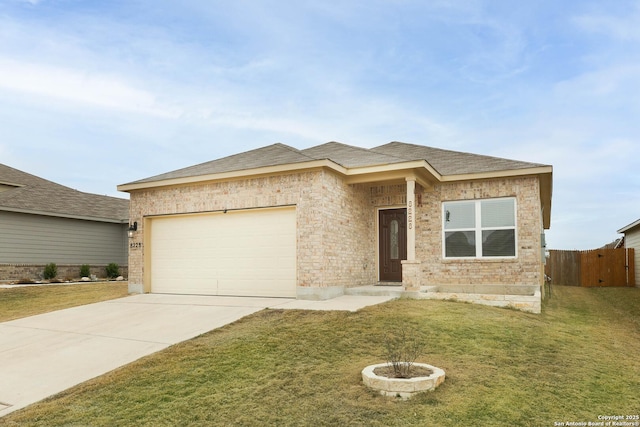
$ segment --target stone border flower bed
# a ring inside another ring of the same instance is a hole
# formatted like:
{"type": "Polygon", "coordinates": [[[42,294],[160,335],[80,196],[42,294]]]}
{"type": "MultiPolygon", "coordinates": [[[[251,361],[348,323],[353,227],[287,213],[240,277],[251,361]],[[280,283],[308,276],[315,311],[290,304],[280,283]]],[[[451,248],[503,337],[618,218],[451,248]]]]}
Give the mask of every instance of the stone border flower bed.
{"type": "Polygon", "coordinates": [[[364,384],[368,387],[379,392],[383,395],[393,397],[399,397],[407,399],[418,393],[435,390],[445,379],[445,371],[434,366],[422,363],[415,363],[414,366],[424,368],[431,371],[431,375],[427,376],[421,376],[410,378],[395,378],[378,375],[374,372],[377,368],[383,368],[388,366],[388,362],[379,364],[371,365],[363,369],[362,374],[364,384]]]}

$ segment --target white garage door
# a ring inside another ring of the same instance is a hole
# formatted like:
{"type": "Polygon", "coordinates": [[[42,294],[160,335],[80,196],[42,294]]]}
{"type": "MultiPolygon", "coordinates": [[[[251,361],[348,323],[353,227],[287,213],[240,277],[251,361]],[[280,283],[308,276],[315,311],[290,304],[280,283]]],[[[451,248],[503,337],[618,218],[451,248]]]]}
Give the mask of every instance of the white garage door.
{"type": "Polygon", "coordinates": [[[215,295],[296,297],[296,208],[277,208],[175,216],[159,217],[151,219],[151,291],[155,293],[167,293],[215,295]]]}

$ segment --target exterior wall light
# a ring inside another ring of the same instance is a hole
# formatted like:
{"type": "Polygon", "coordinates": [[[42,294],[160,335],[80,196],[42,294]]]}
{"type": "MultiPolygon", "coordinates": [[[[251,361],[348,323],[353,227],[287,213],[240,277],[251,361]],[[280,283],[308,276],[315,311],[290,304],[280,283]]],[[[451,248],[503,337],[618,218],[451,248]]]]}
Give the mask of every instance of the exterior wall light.
{"type": "Polygon", "coordinates": [[[128,233],[128,237],[131,238],[133,238],[135,230],[136,232],[137,230],[137,221],[134,221],[134,223],[129,225],[128,233]]]}

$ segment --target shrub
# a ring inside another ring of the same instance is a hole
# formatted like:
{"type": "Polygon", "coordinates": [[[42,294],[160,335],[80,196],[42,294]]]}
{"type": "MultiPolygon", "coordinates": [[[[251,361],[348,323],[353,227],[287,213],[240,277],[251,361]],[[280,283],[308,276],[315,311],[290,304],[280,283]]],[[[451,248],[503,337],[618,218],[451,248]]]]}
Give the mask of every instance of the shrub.
{"type": "Polygon", "coordinates": [[[55,278],[57,275],[57,265],[54,263],[50,263],[45,266],[44,270],[43,277],[45,280],[49,280],[55,278]]]}
{"type": "Polygon", "coordinates": [[[37,283],[33,280],[29,278],[21,278],[15,283],[20,284],[34,284],[37,283]]]}
{"type": "Polygon", "coordinates": [[[83,264],[80,269],[80,277],[89,277],[90,275],[90,269],[89,265],[85,264],[83,264]]]}
{"type": "Polygon", "coordinates": [[[110,263],[105,267],[107,277],[112,279],[117,277],[120,276],[120,273],[118,264],[114,263],[110,263]]]}
{"type": "Polygon", "coordinates": [[[423,345],[419,339],[415,336],[411,336],[403,326],[399,330],[389,332],[385,340],[385,356],[387,361],[391,367],[396,378],[411,378],[412,371],[414,363],[423,351],[423,345]]]}

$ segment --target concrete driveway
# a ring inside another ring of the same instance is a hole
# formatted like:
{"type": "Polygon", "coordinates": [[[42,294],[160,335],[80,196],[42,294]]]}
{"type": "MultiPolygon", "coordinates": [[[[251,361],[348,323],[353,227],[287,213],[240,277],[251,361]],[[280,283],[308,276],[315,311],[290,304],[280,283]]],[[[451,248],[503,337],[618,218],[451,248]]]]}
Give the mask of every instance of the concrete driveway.
{"type": "Polygon", "coordinates": [[[386,296],[343,296],[325,301],[306,301],[293,299],[142,294],[0,323],[0,417],[145,356],[225,325],[265,308],[355,311],[365,306],[377,304],[393,298],[386,296]]]}

